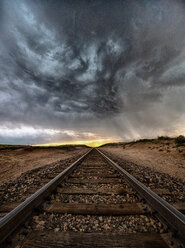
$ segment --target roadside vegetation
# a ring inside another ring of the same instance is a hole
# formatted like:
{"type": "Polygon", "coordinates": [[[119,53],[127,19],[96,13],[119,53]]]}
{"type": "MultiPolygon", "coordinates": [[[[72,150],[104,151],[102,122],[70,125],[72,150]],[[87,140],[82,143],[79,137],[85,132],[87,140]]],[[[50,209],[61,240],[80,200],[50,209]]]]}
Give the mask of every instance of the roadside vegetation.
{"type": "Polygon", "coordinates": [[[139,143],[146,143],[150,142],[154,144],[160,143],[162,141],[168,141],[164,143],[167,145],[169,145],[168,140],[169,142],[171,141],[175,141],[177,147],[181,146],[185,146],[185,136],[181,135],[175,138],[170,137],[166,136],[159,136],[158,138],[152,139],[141,139],[129,142],[125,142],[111,143],[107,143],[101,146],[101,147],[112,146],[117,146],[124,145],[122,146],[129,145],[133,145],[139,143]]]}
{"type": "Polygon", "coordinates": [[[68,145],[52,146],[39,146],[23,145],[14,145],[0,144],[0,150],[11,150],[24,149],[26,151],[31,151],[43,149],[56,149],[71,150],[80,148],[87,147],[86,145],[68,145]]]}
{"type": "Polygon", "coordinates": [[[31,146],[19,145],[14,145],[0,144],[0,150],[17,150],[15,149],[27,148],[31,146]]]}
{"type": "Polygon", "coordinates": [[[178,136],[176,139],[175,137],[175,142],[177,145],[178,146],[185,146],[185,136],[182,135],[178,136]]]}

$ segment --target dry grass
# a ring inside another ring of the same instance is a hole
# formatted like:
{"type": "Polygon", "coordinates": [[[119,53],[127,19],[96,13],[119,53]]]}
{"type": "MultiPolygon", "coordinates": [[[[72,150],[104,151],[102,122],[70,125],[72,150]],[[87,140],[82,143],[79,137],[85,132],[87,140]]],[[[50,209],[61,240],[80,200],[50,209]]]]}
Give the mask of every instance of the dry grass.
{"type": "Polygon", "coordinates": [[[177,145],[175,138],[165,139],[157,138],[159,139],[146,140],[142,140],[135,142],[130,142],[123,145],[107,145],[103,147],[106,151],[115,155],[121,158],[140,165],[145,166],[176,177],[181,178],[185,180],[185,146],[181,145],[181,146],[177,145]]]}
{"type": "Polygon", "coordinates": [[[1,184],[10,180],[12,180],[19,176],[26,171],[41,167],[58,161],[67,159],[73,156],[79,152],[84,150],[85,153],[85,146],[66,146],[62,148],[60,147],[35,147],[27,146],[19,147],[15,146],[11,146],[0,150],[0,184],[1,184]]]}

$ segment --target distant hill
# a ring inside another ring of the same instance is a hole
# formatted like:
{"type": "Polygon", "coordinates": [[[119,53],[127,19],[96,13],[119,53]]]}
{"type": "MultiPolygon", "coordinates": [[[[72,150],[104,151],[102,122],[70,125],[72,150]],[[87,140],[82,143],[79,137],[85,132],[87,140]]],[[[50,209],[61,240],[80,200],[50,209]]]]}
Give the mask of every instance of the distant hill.
{"type": "Polygon", "coordinates": [[[71,144],[55,146],[39,146],[23,145],[12,145],[4,144],[0,144],[0,150],[11,150],[22,149],[32,151],[30,150],[43,149],[63,149],[67,150],[65,149],[71,150],[75,148],[76,150],[76,148],[80,148],[87,147],[86,145],[76,144],[78,145],[74,144],[76,145],[71,144]]]}
{"type": "Polygon", "coordinates": [[[185,136],[181,135],[179,136],[174,138],[166,136],[161,136],[157,138],[149,139],[141,139],[129,142],[123,142],[111,143],[107,143],[99,147],[114,146],[118,146],[130,144],[130,145],[138,143],[146,143],[148,142],[157,143],[161,141],[174,140],[177,146],[185,146],[185,136]]]}

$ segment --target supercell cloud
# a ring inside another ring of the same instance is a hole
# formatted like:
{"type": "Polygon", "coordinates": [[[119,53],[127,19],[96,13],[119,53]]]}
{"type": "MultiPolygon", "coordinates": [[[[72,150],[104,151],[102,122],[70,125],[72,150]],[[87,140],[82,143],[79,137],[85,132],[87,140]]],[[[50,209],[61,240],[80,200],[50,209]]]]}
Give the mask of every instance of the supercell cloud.
{"type": "Polygon", "coordinates": [[[10,0],[1,0],[0,5],[0,143],[27,144],[66,142],[102,138],[111,138],[117,140],[133,139],[161,135],[173,135],[185,132],[185,2],[180,0],[113,0],[74,1],[40,0],[36,1],[10,0]]]}

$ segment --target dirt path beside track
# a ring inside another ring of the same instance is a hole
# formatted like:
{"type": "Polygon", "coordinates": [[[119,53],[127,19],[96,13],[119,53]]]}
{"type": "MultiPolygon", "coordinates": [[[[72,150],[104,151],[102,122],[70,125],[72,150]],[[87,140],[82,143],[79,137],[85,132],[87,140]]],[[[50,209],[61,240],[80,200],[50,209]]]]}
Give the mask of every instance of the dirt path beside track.
{"type": "Polygon", "coordinates": [[[64,160],[74,156],[78,154],[79,153],[85,153],[86,148],[73,148],[69,150],[67,149],[58,149],[52,148],[54,149],[48,148],[39,149],[33,148],[35,149],[19,148],[21,149],[11,150],[0,150],[0,185],[3,183],[7,182],[16,178],[26,171],[32,170],[46,165],[51,164],[60,160],[64,160]]]}

